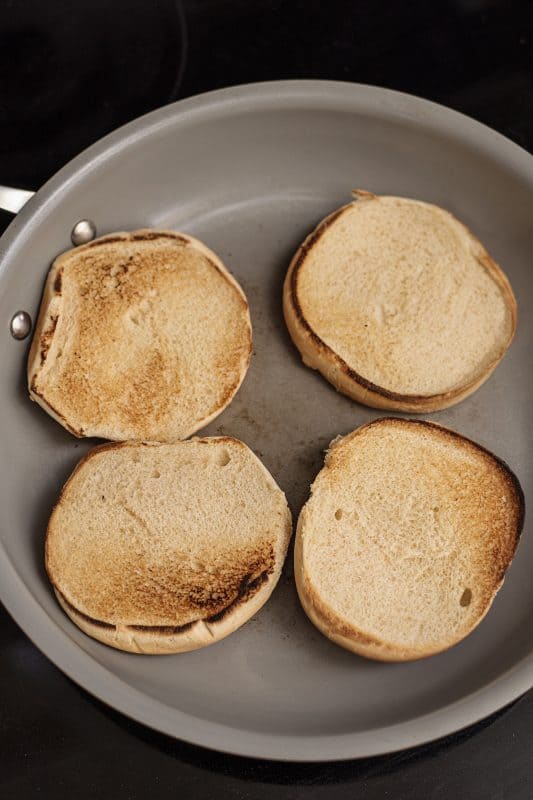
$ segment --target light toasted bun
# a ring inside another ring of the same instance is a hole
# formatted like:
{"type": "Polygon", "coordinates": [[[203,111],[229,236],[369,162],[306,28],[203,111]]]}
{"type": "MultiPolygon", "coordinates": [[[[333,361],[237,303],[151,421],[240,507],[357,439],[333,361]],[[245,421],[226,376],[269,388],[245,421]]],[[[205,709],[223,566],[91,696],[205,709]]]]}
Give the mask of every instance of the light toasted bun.
{"type": "Polygon", "coordinates": [[[397,197],[379,197],[360,190],[356,200],[328,216],[303,243],[292,260],[284,283],[283,305],[287,327],[306,364],[320,371],[339,391],[371,407],[417,412],[433,411],[451,406],[471,394],[488,378],[512,342],[516,325],[516,302],[506,276],[477,239],[452,214],[428,203],[397,197]]]}
{"type": "Polygon", "coordinates": [[[368,424],[333,442],[298,521],[295,549],[295,574],[299,597],[308,616],[320,631],[342,647],[366,657],[386,661],[405,661],[429,656],[451,647],[470,633],[485,616],[501,584],[515,551],[523,523],[524,501],[519,482],[506,465],[486,450],[455,432],[428,422],[386,418],[368,424]]]}
{"type": "Polygon", "coordinates": [[[265,603],[279,579],[291,534],[291,516],[283,493],[253,452],[240,441],[229,437],[213,437],[171,444],[120,443],[96,447],[80,462],[66,484],[49,520],[46,538],[46,568],[58,600],[73,622],[93,638],[119,649],[142,653],[177,653],[209,645],[235,631],[265,603]]]}
{"type": "Polygon", "coordinates": [[[126,440],[174,441],[185,438],[214,419],[230,402],[245,376],[251,352],[251,325],[247,301],[241,288],[214,253],[192,237],[167,231],[143,230],[130,233],[110,234],[57,257],[49,273],[28,361],[29,395],[53,417],[76,436],[126,440]]]}

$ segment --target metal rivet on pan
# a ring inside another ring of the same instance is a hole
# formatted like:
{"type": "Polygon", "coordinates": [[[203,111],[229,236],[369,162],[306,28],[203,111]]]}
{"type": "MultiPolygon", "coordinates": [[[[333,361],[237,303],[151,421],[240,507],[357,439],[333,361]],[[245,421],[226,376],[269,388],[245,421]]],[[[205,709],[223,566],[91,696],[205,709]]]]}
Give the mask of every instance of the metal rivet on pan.
{"type": "Polygon", "coordinates": [[[18,311],[13,316],[10,323],[10,331],[13,338],[20,340],[25,339],[30,333],[32,326],[32,321],[30,315],[25,311],[18,311]]]}
{"type": "Polygon", "coordinates": [[[74,245],[78,246],[89,242],[96,237],[96,225],[90,220],[86,219],[82,219],[75,224],[71,233],[71,240],[74,245]]]}

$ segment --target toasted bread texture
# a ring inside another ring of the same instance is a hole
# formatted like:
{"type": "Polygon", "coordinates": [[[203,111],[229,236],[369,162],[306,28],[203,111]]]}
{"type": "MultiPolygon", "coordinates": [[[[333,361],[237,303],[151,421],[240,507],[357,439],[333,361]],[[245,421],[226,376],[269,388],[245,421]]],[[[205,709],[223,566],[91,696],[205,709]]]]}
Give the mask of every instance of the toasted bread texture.
{"type": "Polygon", "coordinates": [[[373,407],[414,412],[434,411],[453,405],[472,393],[487,379],[502,358],[514,337],[517,315],[516,303],[509,281],[475,236],[449,212],[424,202],[397,197],[378,196],[358,190],[355,200],[327,217],[303,243],[292,260],[284,283],[283,303],[286,325],[306,365],[320,371],[337,389],[357,401],[373,407]]]}
{"type": "Polygon", "coordinates": [[[298,520],[295,548],[295,574],[299,598],[309,618],[324,635],[345,648],[366,657],[384,661],[407,661],[433,655],[459,642],[476,627],[488,611],[513,558],[523,524],[524,500],[518,480],[505,464],[482,447],[448,429],[425,421],[385,418],[370,423],[333,442],[298,520]]]}
{"type": "Polygon", "coordinates": [[[59,422],[77,437],[97,437],[115,440],[147,440],[169,442],[183,439],[210,422],[229,404],[246,374],[251,352],[251,324],[246,295],[216,255],[196,239],[170,231],[142,230],[131,233],[110,234],[57,257],[48,275],[28,362],[29,395],[59,422]]]}
{"type": "Polygon", "coordinates": [[[291,517],[285,497],[266,468],[245,444],[231,437],[212,437],[171,444],[120,443],[97,446],[80,462],[65,485],[48,523],[45,551],[46,570],[61,606],[76,625],[93,638],[119,649],[140,653],[178,653],[209,645],[233,632],[262,607],[278,582],[291,534],[291,517]]]}

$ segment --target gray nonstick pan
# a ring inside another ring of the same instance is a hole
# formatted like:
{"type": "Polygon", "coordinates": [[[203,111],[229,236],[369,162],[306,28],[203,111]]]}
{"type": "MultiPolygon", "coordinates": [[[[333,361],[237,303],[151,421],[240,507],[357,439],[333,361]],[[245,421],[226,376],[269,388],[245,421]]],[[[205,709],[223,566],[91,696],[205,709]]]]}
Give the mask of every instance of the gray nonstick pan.
{"type": "Polygon", "coordinates": [[[281,313],[281,283],[293,251],[318,220],[349,199],[353,188],[420,198],[450,209],[476,233],[510,277],[519,304],[518,334],[508,354],[486,384],[465,402],[430,417],[476,440],[508,462],[521,481],[527,498],[532,488],[531,410],[533,334],[533,157],[500,135],[453,111],[413,97],[373,87],[339,83],[303,81],[257,84],[209,93],[165,107],[113,133],[74,159],[26,203],[0,239],[0,407],[2,411],[0,466],[0,598],[34,643],[73,680],[116,709],[173,737],[236,754],[286,760],[333,760],[378,754],[423,743],[471,724],[513,700],[533,685],[532,582],[533,540],[526,524],[515,561],[489,615],[469,638],[447,652],[424,661],[394,665],[367,661],[336,647],[314,629],[297,603],[290,556],[279,585],[265,608],[238,632],[208,649],[181,655],[154,657],[125,654],[95,642],[73,626],[54,600],[43,569],[43,537],[48,516],[65,478],[94,441],[77,441],[28,399],[24,370],[29,339],[15,339],[25,333],[26,316],[12,318],[20,310],[35,319],[46,273],[53,258],[76,240],[116,230],[155,226],[181,230],[201,238],[222,257],[248,293],[254,329],[254,354],[246,380],[232,404],[205,432],[235,434],[257,452],[285,491],[296,516],[332,439],[379,415],[337,394],[320,375],[304,367],[286,332],[281,313]]]}

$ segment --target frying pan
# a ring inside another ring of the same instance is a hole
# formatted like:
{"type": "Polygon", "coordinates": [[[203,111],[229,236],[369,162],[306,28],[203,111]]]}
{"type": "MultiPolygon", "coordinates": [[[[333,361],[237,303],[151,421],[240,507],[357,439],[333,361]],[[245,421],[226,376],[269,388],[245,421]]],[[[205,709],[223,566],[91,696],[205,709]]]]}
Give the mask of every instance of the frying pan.
{"type": "Polygon", "coordinates": [[[0,598],[24,631],[57,666],[86,689],[124,713],[163,732],[202,745],[242,755],[289,760],[330,760],[372,755],[418,744],[451,732],[482,718],[525,692],[533,684],[533,638],[531,634],[533,543],[526,525],[518,553],[492,611],[471,636],[449,651],[425,661],[396,665],[368,662],[336,647],[315,630],[298,606],[289,556],[281,581],[267,606],[236,634],[206,650],[175,656],[136,656],[112,650],[83,635],[65,616],[53,598],[43,568],[43,536],[50,509],[73,466],[95,442],[75,440],[28,399],[25,374],[28,340],[15,340],[9,322],[20,309],[35,319],[47,269],[55,256],[71,245],[71,232],[80,220],[91,220],[98,233],[149,226],[169,227],[196,235],[221,255],[248,294],[254,328],[254,353],[248,376],[231,406],[204,431],[236,435],[255,449],[286,493],[297,515],[330,440],[379,415],[339,395],[317,374],[303,366],[284,329],[280,301],[283,276],[295,248],[317,221],[349,198],[353,187],[420,198],[448,208],[478,235],[509,276],[518,299],[519,322],[516,340],[493,376],[472,398],[431,417],[482,443],[512,465],[528,496],[532,479],[530,437],[531,358],[533,334],[531,254],[533,250],[533,160],[525,151],[477,122],[424,100],[373,87],[338,83],[296,81],[243,86],[184,100],[141,118],[98,142],[67,165],[26,203],[0,241],[0,406],[2,413],[0,464],[0,598]]]}

